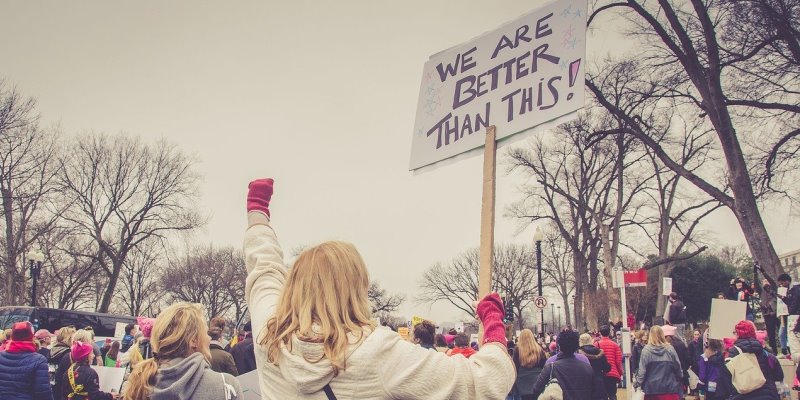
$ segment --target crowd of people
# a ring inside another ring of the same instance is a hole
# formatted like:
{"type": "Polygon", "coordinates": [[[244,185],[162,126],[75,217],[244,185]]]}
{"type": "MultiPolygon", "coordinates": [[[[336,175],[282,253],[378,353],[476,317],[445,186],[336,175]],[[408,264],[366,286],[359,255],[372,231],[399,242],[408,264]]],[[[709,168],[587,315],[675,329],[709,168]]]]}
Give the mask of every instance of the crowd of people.
{"type": "MultiPolygon", "coordinates": [[[[533,399],[616,400],[618,388],[630,379],[637,393],[647,400],[677,400],[694,391],[710,399],[778,399],[783,375],[773,337],[780,320],[777,301],[787,303],[790,313],[800,311],[800,289],[791,287],[782,274],[776,283],[768,277],[751,291],[744,282],[732,282],[731,297],[743,302],[758,293],[763,314],[773,316],[770,340],[759,336],[749,307],[747,318],[737,324],[730,340],[710,339],[705,331],[686,331],[686,308],[677,294],[670,295],[664,323],[633,332],[632,353],[626,357],[618,325],[609,324],[592,333],[567,327],[543,338],[524,328],[514,342],[506,337],[503,302],[495,292],[476,302],[475,312],[482,329],[477,342],[462,332],[441,332],[428,320],[414,326],[412,340],[405,340],[396,332],[373,321],[367,293],[370,281],[364,261],[352,243],[325,242],[301,252],[291,268],[286,267],[276,233],[269,222],[274,180],[260,179],[249,183],[247,199],[248,226],[244,240],[247,273],[245,294],[252,320],[232,342],[225,341],[226,323],[219,317],[207,322],[200,304],[173,303],[155,318],[140,318],[138,326],[128,325],[122,338],[97,345],[91,330],[65,326],[55,333],[34,329],[30,322],[18,322],[0,340],[0,399],[118,399],[139,400],[196,399],[244,399],[237,375],[255,370],[263,399],[533,399]],[[94,366],[124,368],[126,376],[120,389],[103,392],[94,366]]],[[[784,345],[780,354],[800,352],[800,346],[784,345]]]]}

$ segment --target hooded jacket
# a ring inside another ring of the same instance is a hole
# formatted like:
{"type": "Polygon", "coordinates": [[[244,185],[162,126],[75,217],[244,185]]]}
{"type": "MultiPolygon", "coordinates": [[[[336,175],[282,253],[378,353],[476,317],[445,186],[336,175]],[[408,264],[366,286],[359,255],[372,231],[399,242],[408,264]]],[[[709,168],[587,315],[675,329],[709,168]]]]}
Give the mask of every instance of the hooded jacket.
{"type": "Polygon", "coordinates": [[[669,307],[669,314],[668,319],[671,324],[686,324],[687,320],[686,312],[684,303],[680,299],[676,299],[669,307]]]}
{"type": "MultiPolygon", "coordinates": [[[[514,367],[505,346],[488,344],[468,359],[464,357],[449,357],[439,352],[428,350],[404,340],[396,333],[385,327],[378,327],[373,330],[367,327],[364,335],[350,335],[350,344],[347,352],[346,367],[335,377],[330,361],[324,357],[323,344],[301,340],[296,334],[291,337],[291,346],[281,346],[277,364],[268,361],[264,346],[256,346],[255,352],[262,398],[279,400],[326,399],[323,389],[328,383],[338,400],[357,399],[459,399],[504,400],[511,389],[515,379],[514,367]]],[[[252,326],[259,330],[274,313],[288,273],[283,263],[283,253],[265,214],[251,212],[247,215],[250,225],[245,234],[244,247],[247,272],[245,295],[249,309],[259,311],[252,313],[252,326]]]]}
{"type": "Polygon", "coordinates": [[[775,383],[783,380],[784,376],[780,363],[771,355],[766,352],[760,342],[756,338],[738,339],[729,350],[727,360],[739,355],[738,347],[742,352],[755,354],[757,358],[762,372],[766,380],[765,384],[760,388],[752,392],[745,394],[738,394],[732,384],[730,371],[726,368],[722,369],[722,379],[727,387],[729,393],[737,400],[758,400],[777,399],[779,396],[775,383]]]}
{"type": "Polygon", "coordinates": [[[238,379],[228,374],[215,372],[211,369],[209,364],[201,353],[194,353],[188,357],[169,360],[160,366],[155,377],[155,384],[149,399],[154,400],[226,400],[226,391],[230,391],[230,399],[243,400],[243,394],[238,379]]]}
{"type": "Polygon", "coordinates": [[[646,395],[669,394],[678,394],[682,393],[682,382],[683,375],[677,353],[671,345],[657,346],[649,344],[643,348],[640,358],[640,365],[635,378],[637,386],[641,387],[646,395]]]}
{"type": "Polygon", "coordinates": [[[579,360],[572,354],[559,353],[554,363],[546,365],[540,374],[534,387],[534,398],[537,398],[543,391],[551,376],[557,380],[563,392],[563,398],[566,400],[596,400],[605,399],[607,394],[605,387],[595,374],[591,366],[579,360]]]}
{"type": "Polygon", "coordinates": [[[257,368],[255,358],[253,337],[248,337],[235,345],[230,352],[234,360],[238,373],[243,374],[254,370],[257,368]]]}
{"type": "Polygon", "coordinates": [[[608,362],[606,355],[602,350],[592,345],[588,345],[579,347],[579,353],[587,357],[594,371],[595,375],[602,377],[611,370],[611,366],[608,362]]]}

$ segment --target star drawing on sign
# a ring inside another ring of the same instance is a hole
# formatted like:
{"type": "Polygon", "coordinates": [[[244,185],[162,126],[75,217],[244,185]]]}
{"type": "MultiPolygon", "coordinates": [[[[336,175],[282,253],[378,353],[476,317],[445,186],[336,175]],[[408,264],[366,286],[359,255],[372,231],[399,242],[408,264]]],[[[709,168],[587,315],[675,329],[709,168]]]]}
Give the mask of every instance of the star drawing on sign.
{"type": "Polygon", "coordinates": [[[574,18],[578,18],[582,16],[582,13],[581,9],[577,9],[574,13],[574,18]]]}
{"type": "Polygon", "coordinates": [[[567,8],[562,11],[561,16],[564,17],[569,16],[572,12],[572,5],[569,5],[567,8]]]}
{"type": "Polygon", "coordinates": [[[566,70],[567,66],[566,60],[562,58],[561,62],[559,64],[561,70],[566,70]]]}

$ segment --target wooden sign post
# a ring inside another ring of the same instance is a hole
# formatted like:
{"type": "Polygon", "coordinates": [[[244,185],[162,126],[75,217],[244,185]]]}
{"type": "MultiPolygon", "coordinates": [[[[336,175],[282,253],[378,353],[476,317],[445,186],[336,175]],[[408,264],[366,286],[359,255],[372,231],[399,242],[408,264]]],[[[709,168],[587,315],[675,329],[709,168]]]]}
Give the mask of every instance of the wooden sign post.
{"type": "Polygon", "coordinates": [[[483,168],[482,204],[481,215],[480,254],[478,289],[478,301],[491,292],[493,260],[494,227],[495,223],[496,153],[496,135],[495,126],[489,126],[486,132],[483,168]]]}

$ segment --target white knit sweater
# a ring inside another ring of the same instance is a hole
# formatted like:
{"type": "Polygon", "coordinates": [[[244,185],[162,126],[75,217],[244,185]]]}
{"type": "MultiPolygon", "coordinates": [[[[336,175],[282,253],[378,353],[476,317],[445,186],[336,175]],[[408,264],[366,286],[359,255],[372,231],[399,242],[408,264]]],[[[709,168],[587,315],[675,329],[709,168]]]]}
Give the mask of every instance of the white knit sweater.
{"type": "MultiPolygon", "coordinates": [[[[328,360],[310,364],[306,359],[318,359],[322,351],[321,344],[304,342],[294,337],[291,353],[284,348],[278,366],[268,363],[264,347],[257,345],[255,349],[256,360],[260,377],[260,387],[263,399],[287,400],[298,399],[327,399],[322,389],[328,382],[338,400],[359,399],[478,399],[482,400],[505,399],[515,380],[515,368],[505,348],[499,345],[487,345],[468,359],[461,356],[448,357],[444,354],[418,346],[403,340],[398,334],[385,327],[379,327],[360,342],[352,345],[345,369],[335,379],[328,360]]],[[[281,291],[288,273],[283,263],[282,251],[274,232],[263,214],[251,212],[248,216],[250,226],[245,235],[244,247],[247,267],[246,296],[252,319],[253,331],[260,332],[269,317],[273,315],[281,291]]]]}

